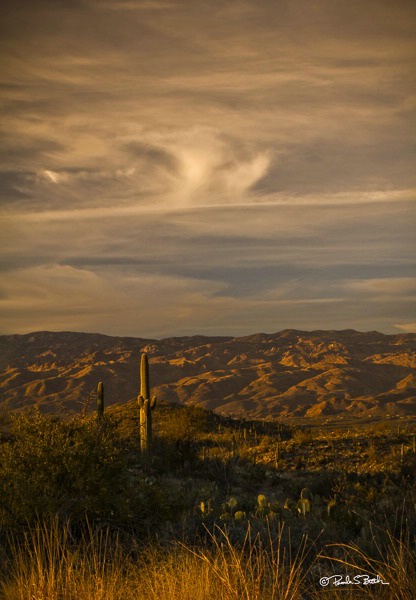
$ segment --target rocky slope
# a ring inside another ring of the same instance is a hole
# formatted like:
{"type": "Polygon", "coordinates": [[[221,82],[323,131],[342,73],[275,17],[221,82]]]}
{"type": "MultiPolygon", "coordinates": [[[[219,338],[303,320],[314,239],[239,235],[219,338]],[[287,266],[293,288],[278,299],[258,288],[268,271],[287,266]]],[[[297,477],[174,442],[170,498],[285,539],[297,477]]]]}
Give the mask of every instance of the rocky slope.
{"type": "Polygon", "coordinates": [[[307,332],[286,330],[275,334],[258,334],[239,338],[198,336],[155,340],[136,338],[111,337],[99,334],[38,332],[33,334],[0,336],[0,395],[13,409],[38,403],[45,410],[54,411],[59,407],[79,410],[99,381],[104,381],[106,404],[125,402],[136,396],[139,390],[139,356],[142,351],[148,353],[151,367],[152,390],[160,399],[188,404],[198,404],[225,414],[249,417],[291,416],[314,417],[326,415],[376,416],[383,415],[416,415],[415,334],[384,335],[377,332],[360,333],[353,330],[307,332]]]}

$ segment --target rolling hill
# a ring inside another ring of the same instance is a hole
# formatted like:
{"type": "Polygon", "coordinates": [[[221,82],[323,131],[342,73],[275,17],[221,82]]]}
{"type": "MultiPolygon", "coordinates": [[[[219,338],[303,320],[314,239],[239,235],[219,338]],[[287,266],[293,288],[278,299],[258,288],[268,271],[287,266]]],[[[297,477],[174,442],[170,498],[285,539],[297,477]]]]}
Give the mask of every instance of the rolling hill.
{"type": "Polygon", "coordinates": [[[280,417],[363,416],[400,416],[416,414],[416,334],[385,335],[377,332],[337,331],[312,331],[285,330],[274,334],[257,334],[238,338],[193,336],[158,340],[68,332],[38,332],[25,335],[0,335],[0,396],[12,409],[37,404],[45,411],[54,412],[61,406],[71,410],[79,410],[99,381],[104,381],[106,405],[126,402],[139,394],[139,354],[146,351],[150,359],[152,391],[159,399],[184,404],[196,404],[223,414],[254,418],[280,417]]]}

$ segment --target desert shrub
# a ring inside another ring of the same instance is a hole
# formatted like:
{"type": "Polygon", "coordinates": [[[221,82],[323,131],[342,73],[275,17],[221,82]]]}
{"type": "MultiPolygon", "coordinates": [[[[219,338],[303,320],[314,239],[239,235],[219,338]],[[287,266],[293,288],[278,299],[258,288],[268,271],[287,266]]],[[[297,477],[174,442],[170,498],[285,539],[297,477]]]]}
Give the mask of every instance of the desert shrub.
{"type": "Polygon", "coordinates": [[[82,514],[88,513],[95,517],[107,518],[119,510],[118,498],[124,482],[124,455],[109,419],[99,424],[93,419],[77,419],[67,422],[56,417],[44,416],[36,408],[12,417],[11,438],[0,446],[0,523],[4,525],[31,522],[37,517],[58,514],[66,518],[77,518],[82,514]]]}
{"type": "Polygon", "coordinates": [[[292,438],[293,443],[301,445],[311,443],[315,440],[314,439],[315,435],[312,429],[304,428],[299,428],[294,431],[292,438]]]}
{"type": "Polygon", "coordinates": [[[135,449],[119,436],[114,422],[108,416],[99,422],[93,417],[78,417],[70,421],[64,421],[56,417],[44,416],[36,408],[13,417],[10,438],[0,445],[0,528],[19,527],[36,522],[40,518],[47,518],[57,515],[60,520],[70,520],[74,523],[84,523],[86,517],[94,524],[104,524],[116,527],[131,526],[138,530],[148,530],[165,520],[174,518],[179,508],[177,499],[161,481],[149,475],[146,465],[142,465],[135,449]]]}
{"type": "Polygon", "coordinates": [[[2,401],[0,404],[0,440],[4,439],[7,435],[8,430],[10,425],[10,410],[6,402],[2,401]]]}
{"type": "Polygon", "coordinates": [[[200,407],[196,406],[173,406],[169,408],[168,418],[163,419],[162,414],[164,417],[163,407],[159,407],[159,412],[155,412],[155,424],[158,435],[171,440],[178,440],[190,442],[194,441],[203,433],[209,429],[209,424],[212,419],[212,415],[200,407]]]}

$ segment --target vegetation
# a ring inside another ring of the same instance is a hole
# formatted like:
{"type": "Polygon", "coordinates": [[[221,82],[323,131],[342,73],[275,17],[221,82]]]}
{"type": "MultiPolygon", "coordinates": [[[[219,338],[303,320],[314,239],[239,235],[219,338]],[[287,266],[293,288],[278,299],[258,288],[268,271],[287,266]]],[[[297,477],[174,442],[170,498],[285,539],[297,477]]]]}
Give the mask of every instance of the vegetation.
{"type": "Polygon", "coordinates": [[[99,382],[97,388],[97,417],[102,420],[104,413],[104,389],[103,382],[99,382]]]}
{"type": "Polygon", "coordinates": [[[150,394],[149,371],[148,359],[146,354],[142,354],[140,367],[141,391],[138,399],[140,410],[140,445],[142,453],[147,455],[151,452],[152,438],[152,412],[155,408],[156,404],[156,397],[151,398],[150,394]]]}
{"type": "Polygon", "coordinates": [[[410,600],[416,585],[415,550],[416,533],[415,434],[412,424],[334,430],[297,428],[279,423],[227,419],[201,409],[160,403],[152,421],[147,359],[142,362],[140,411],[135,401],[97,411],[96,397],[81,415],[44,416],[37,408],[14,414],[3,411],[0,426],[0,597],[10,600],[75,599],[157,598],[220,599],[312,599],[320,597],[324,587],[331,592],[330,598],[391,598],[410,600]],[[379,578],[380,583],[334,586],[335,576],[379,578]],[[148,415],[142,418],[142,408],[147,400],[148,415]]]}

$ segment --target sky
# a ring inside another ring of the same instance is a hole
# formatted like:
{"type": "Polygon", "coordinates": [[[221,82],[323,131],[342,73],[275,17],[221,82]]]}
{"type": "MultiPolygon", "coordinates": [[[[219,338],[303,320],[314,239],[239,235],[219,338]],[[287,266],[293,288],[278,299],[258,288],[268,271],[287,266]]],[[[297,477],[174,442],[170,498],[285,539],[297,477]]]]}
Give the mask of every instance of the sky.
{"type": "Polygon", "coordinates": [[[1,96],[2,111],[0,156],[1,252],[0,333],[24,333],[41,330],[99,332],[104,334],[157,338],[195,334],[236,336],[287,329],[347,329],[399,333],[416,331],[415,237],[415,53],[416,4],[409,0],[39,0],[4,1],[0,26],[1,96]]]}

